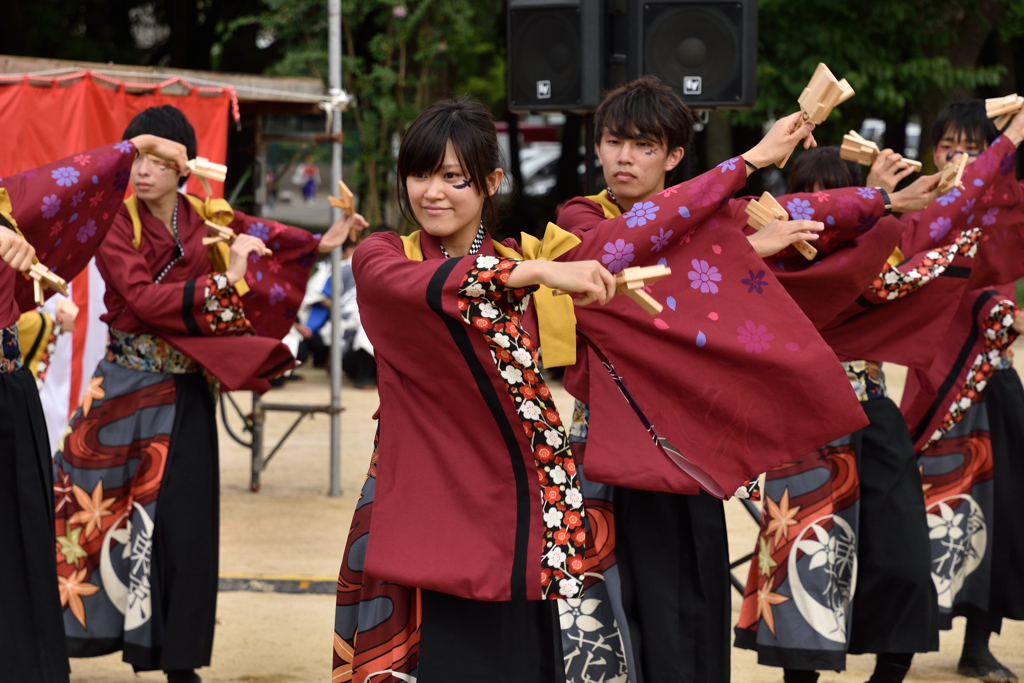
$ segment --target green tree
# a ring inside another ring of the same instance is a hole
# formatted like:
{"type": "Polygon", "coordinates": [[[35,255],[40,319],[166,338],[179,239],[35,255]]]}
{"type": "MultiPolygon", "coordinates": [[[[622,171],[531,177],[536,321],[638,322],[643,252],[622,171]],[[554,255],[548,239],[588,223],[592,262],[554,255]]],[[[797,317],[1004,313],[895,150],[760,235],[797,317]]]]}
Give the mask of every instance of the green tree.
{"type": "MultiPolygon", "coordinates": [[[[835,111],[818,136],[825,140],[836,140],[846,130],[858,127],[863,118],[876,117],[899,125],[916,114],[927,125],[945,99],[966,96],[980,88],[1000,87],[1008,71],[1001,65],[978,66],[980,50],[1012,6],[1010,0],[863,0],[853,3],[824,0],[763,0],[759,3],[758,102],[754,110],[733,113],[730,120],[741,125],[759,125],[768,114],[781,115],[796,110],[798,97],[819,62],[825,62],[838,78],[846,78],[858,94],[835,111]]],[[[897,144],[903,128],[893,124],[887,144],[897,144]]],[[[1019,6],[1012,12],[1021,15],[1019,6]]]]}
{"type": "MultiPolygon", "coordinates": [[[[343,62],[344,88],[358,100],[345,115],[346,136],[355,139],[355,179],[361,199],[360,210],[372,224],[383,220],[385,205],[394,201],[394,142],[423,108],[438,98],[457,93],[472,93],[495,107],[503,103],[505,78],[504,41],[500,39],[502,0],[345,0],[343,7],[343,62]]],[[[327,0],[262,0],[264,12],[235,20],[225,27],[225,38],[242,27],[258,25],[262,40],[280,45],[280,59],[266,70],[272,74],[316,76],[327,80],[327,0]]]]}

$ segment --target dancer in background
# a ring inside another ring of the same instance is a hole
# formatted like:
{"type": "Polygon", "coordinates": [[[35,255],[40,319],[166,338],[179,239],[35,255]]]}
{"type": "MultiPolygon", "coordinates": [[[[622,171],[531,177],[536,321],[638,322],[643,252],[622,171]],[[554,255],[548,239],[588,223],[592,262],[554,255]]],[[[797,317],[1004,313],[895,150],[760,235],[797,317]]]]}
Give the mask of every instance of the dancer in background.
{"type": "MultiPolygon", "coordinates": [[[[615,416],[627,407],[595,352],[583,347],[584,361],[566,369],[565,386],[578,398],[570,437],[587,456],[582,474],[595,542],[593,557],[603,579],[588,590],[588,596],[601,596],[601,604],[590,603],[587,626],[601,629],[584,633],[577,622],[565,619],[565,651],[577,653],[568,664],[569,676],[614,677],[627,665],[632,680],[728,680],[730,668],[728,554],[723,504],[687,481],[674,488],[651,471],[638,471],[624,454],[656,450],[646,433],[617,423],[615,416]],[[621,638],[627,652],[617,657],[604,657],[606,643],[618,643],[621,638]]],[[[794,221],[773,221],[758,233],[747,227],[747,199],[721,198],[722,210],[716,215],[713,234],[745,235],[763,262],[731,276],[723,269],[724,251],[705,280],[699,275],[712,262],[690,261],[691,234],[663,235],[652,246],[667,264],[687,275],[692,289],[716,295],[722,283],[739,282],[745,295],[756,298],[783,286],[812,322],[828,321],[857,298],[897,243],[903,228],[880,221],[884,203],[877,192],[862,193],[853,187],[830,195],[802,194],[778,198],[792,212],[794,221]],[[814,261],[807,260],[790,246],[803,239],[821,247],[814,261]]],[[[558,220],[564,227],[586,231],[620,215],[633,221],[656,205],[664,192],[665,176],[681,159],[692,132],[692,118],[677,92],[650,75],[608,92],[594,115],[599,137],[596,146],[609,189],[597,195],[568,201],[558,220]]],[[[930,195],[913,190],[895,196],[903,206],[921,206],[930,195]]],[[[757,495],[744,487],[736,495],[757,495]]],[[[664,281],[652,287],[657,296],[664,281]]],[[[817,158],[817,149],[803,154],[817,158]]]]}
{"type": "MultiPolygon", "coordinates": [[[[185,180],[184,166],[141,155],[131,165],[130,180],[136,194],[124,202],[96,258],[106,284],[104,321],[111,327],[109,347],[72,418],[54,462],[58,573],[68,593],[64,622],[70,656],[95,656],[120,650],[135,670],[164,670],[172,683],[200,681],[194,670],[209,664],[213,641],[217,587],[219,482],[215,398],[218,387],[266,391],[269,379],[292,367],[293,357],[279,341],[292,324],[316,253],[338,247],[354,225],[365,223],[357,214],[338,221],[320,239],[302,230],[233,212],[227,202],[178,193],[185,180]],[[237,234],[230,247],[223,243],[205,246],[205,220],[228,226],[237,234]]],[[[194,130],[180,110],[165,106],[146,110],[134,118],[124,135],[156,134],[182,144],[191,159],[196,153],[194,130]]]]}
{"type": "Polygon", "coordinates": [[[36,259],[68,280],[86,266],[109,227],[113,216],[110,204],[119,201],[127,182],[128,169],[138,149],[186,163],[184,149],[149,135],[87,151],[36,169],[27,170],[0,180],[0,346],[0,441],[3,445],[0,468],[0,545],[4,550],[0,571],[0,653],[5,679],[46,683],[67,683],[69,672],[65,639],[60,615],[61,605],[72,596],[75,586],[60,582],[54,567],[54,525],[52,468],[45,420],[36,383],[29,368],[23,365],[18,319],[22,311],[36,317],[32,281],[23,275],[36,259]]]}
{"type": "Polygon", "coordinates": [[[1024,483],[1024,467],[1019,456],[1024,446],[1024,394],[1009,346],[1024,327],[1014,286],[1024,274],[1024,239],[1022,235],[1024,191],[1015,176],[1016,152],[1024,136],[1024,113],[1015,116],[1000,136],[980,100],[960,100],[941,111],[933,127],[934,161],[940,170],[959,154],[968,155],[963,191],[950,192],[925,211],[904,217],[909,227],[903,243],[911,245],[938,233],[940,238],[967,225],[980,226],[984,234],[967,294],[962,298],[949,332],[938,340],[939,352],[931,368],[910,370],[901,407],[918,451],[927,508],[933,579],[939,594],[940,627],[949,630],[955,616],[967,617],[958,674],[1000,683],[1016,682],[1017,676],[994,657],[989,648],[990,634],[1000,632],[1003,619],[1024,619],[1024,530],[1015,518],[1014,498],[1024,483]]]}

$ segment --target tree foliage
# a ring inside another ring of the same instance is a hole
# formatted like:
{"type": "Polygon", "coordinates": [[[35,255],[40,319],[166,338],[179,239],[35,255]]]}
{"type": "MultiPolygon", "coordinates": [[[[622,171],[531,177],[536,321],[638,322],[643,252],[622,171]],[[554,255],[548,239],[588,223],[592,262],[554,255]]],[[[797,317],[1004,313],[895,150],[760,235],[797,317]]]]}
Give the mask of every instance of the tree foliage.
{"type": "MultiPolygon", "coordinates": [[[[343,4],[343,71],[345,88],[358,102],[345,115],[346,136],[356,137],[355,183],[360,188],[361,210],[373,224],[384,218],[384,206],[394,198],[393,158],[395,141],[419,112],[437,98],[451,94],[471,93],[494,105],[504,101],[504,45],[500,39],[502,4],[500,0],[346,0],[343,4]]],[[[274,74],[316,76],[327,79],[327,0],[263,0],[264,12],[234,20],[225,30],[226,37],[241,27],[256,25],[266,39],[282,44],[281,56],[267,71],[274,74]]]]}
{"type": "Polygon", "coordinates": [[[799,96],[818,63],[824,61],[838,78],[846,77],[858,95],[837,109],[829,123],[840,129],[855,127],[866,117],[905,119],[931,94],[971,91],[981,86],[998,86],[1006,72],[1000,65],[983,67],[950,56],[959,45],[965,22],[990,32],[989,16],[1005,13],[1010,3],[1006,0],[991,2],[949,2],[945,0],[861,0],[856,3],[838,3],[831,0],[762,0],[759,4],[758,99],[755,109],[733,115],[733,120],[742,124],[760,123],[769,114],[781,115],[794,110],[799,96]]]}

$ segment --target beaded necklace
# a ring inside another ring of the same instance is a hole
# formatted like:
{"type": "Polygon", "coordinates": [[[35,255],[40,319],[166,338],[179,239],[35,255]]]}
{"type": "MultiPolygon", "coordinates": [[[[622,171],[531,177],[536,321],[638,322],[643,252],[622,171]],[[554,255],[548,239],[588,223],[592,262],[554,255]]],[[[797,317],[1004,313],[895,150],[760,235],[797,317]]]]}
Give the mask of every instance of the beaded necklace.
{"type": "MultiPolygon", "coordinates": [[[[481,221],[481,223],[477,233],[469,249],[468,255],[473,255],[479,252],[480,248],[481,248],[486,235],[486,231],[481,221]]],[[[440,247],[442,254],[447,258],[452,258],[445,248],[442,243],[440,247]]]]}

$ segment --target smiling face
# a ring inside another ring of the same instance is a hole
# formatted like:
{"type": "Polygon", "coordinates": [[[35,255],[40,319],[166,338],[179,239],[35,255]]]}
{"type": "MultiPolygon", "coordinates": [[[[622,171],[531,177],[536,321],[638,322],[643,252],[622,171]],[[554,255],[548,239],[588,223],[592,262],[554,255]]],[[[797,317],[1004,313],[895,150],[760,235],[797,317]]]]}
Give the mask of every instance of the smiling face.
{"type": "Polygon", "coordinates": [[[941,171],[948,164],[959,154],[968,154],[968,163],[975,161],[978,155],[986,149],[987,145],[984,140],[971,139],[965,135],[963,129],[956,129],[950,126],[942,135],[933,151],[933,157],[937,170],[941,171]]]}
{"type": "Polygon", "coordinates": [[[440,238],[445,246],[471,243],[477,233],[483,211],[485,192],[489,195],[496,193],[504,172],[499,168],[479,181],[468,177],[459,160],[452,144],[449,140],[441,166],[433,172],[417,172],[408,176],[405,181],[410,207],[418,223],[428,234],[440,238]]]}
{"type": "Polygon", "coordinates": [[[147,155],[141,154],[133,162],[130,175],[130,182],[134,190],[141,200],[150,201],[156,201],[172,193],[177,192],[179,177],[175,171],[151,159],[147,155]]]}
{"type": "Polygon", "coordinates": [[[669,152],[664,143],[615,136],[606,127],[596,147],[597,155],[601,162],[606,183],[624,209],[629,209],[633,203],[643,200],[664,189],[665,175],[680,162],[684,154],[683,148],[679,146],[669,152]]]}

